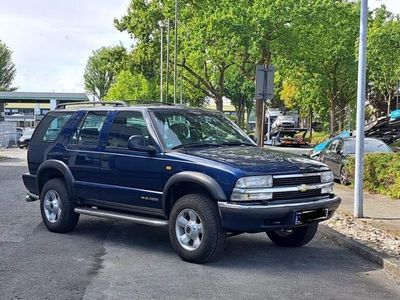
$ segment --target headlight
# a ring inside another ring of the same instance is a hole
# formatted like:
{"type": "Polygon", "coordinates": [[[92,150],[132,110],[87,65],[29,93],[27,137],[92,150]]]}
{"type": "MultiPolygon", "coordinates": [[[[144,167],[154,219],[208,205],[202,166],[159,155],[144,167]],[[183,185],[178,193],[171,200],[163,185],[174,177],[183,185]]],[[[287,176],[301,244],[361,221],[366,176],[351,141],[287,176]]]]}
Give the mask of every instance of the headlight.
{"type": "Polygon", "coordinates": [[[333,182],[334,178],[333,173],[330,171],[326,172],[322,172],[321,175],[321,183],[324,183],[333,182]]]}
{"type": "Polygon", "coordinates": [[[330,185],[326,187],[323,187],[321,190],[321,194],[329,194],[333,192],[333,184],[330,185]]]}
{"type": "Polygon", "coordinates": [[[272,187],[273,183],[273,181],[272,176],[268,175],[264,176],[253,176],[243,177],[239,179],[236,183],[236,188],[242,188],[240,189],[247,188],[257,188],[272,187]]]}
{"type": "Polygon", "coordinates": [[[264,176],[250,176],[241,178],[237,181],[232,193],[231,198],[232,201],[248,201],[267,200],[272,199],[273,194],[266,189],[273,186],[273,178],[269,175],[264,176]]]}

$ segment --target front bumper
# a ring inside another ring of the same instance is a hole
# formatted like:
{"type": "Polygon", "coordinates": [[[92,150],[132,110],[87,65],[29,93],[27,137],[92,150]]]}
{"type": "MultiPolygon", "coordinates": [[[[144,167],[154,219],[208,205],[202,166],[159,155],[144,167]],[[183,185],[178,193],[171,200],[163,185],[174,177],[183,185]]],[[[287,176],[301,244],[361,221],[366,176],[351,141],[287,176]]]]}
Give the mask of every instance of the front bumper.
{"type": "Polygon", "coordinates": [[[294,202],[276,203],[272,202],[268,205],[256,204],[241,204],[230,202],[218,202],[221,217],[223,226],[227,231],[246,232],[261,232],[271,230],[290,228],[297,226],[296,217],[296,213],[306,211],[324,209],[328,212],[325,220],[330,218],[341,203],[341,199],[337,196],[331,194],[329,197],[316,199],[302,199],[301,202],[294,202]]]}

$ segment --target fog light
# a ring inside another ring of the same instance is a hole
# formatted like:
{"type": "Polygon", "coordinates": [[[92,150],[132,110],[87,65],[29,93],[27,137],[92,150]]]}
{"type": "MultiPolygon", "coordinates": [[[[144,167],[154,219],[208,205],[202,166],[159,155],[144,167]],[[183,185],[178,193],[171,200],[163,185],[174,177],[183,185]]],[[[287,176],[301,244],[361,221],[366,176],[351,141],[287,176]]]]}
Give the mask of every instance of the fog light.
{"type": "Polygon", "coordinates": [[[333,189],[333,185],[331,185],[327,187],[323,187],[321,190],[321,194],[328,194],[332,193],[333,189]]]}
{"type": "Polygon", "coordinates": [[[270,192],[248,192],[240,190],[234,190],[231,196],[231,201],[253,201],[268,200],[272,199],[272,195],[274,195],[270,192]]]}

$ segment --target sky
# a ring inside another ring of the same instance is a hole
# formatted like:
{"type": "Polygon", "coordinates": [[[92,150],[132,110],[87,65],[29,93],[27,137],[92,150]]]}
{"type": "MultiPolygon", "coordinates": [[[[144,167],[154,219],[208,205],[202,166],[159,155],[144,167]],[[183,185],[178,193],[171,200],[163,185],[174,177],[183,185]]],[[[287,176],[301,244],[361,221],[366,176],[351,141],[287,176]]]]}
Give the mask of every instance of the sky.
{"type": "MultiPolygon", "coordinates": [[[[127,48],[131,47],[132,41],[127,33],[117,31],[113,25],[113,19],[121,17],[127,10],[130,0],[0,0],[0,40],[6,43],[13,52],[12,57],[17,69],[16,77],[13,84],[20,91],[35,92],[39,91],[46,92],[84,92],[83,75],[87,59],[91,55],[92,51],[103,46],[112,46],[121,43],[127,48]]],[[[384,3],[390,11],[400,15],[400,0],[369,0],[369,6],[371,10],[384,3]]]]}
{"type": "Polygon", "coordinates": [[[95,49],[105,46],[118,45],[121,41],[124,46],[129,48],[132,43],[128,33],[118,31],[113,24],[113,19],[121,17],[125,13],[130,2],[130,0],[0,0],[0,38],[13,51],[12,58],[17,71],[13,86],[18,87],[18,91],[75,92],[84,92],[83,75],[87,59],[95,49]]]}

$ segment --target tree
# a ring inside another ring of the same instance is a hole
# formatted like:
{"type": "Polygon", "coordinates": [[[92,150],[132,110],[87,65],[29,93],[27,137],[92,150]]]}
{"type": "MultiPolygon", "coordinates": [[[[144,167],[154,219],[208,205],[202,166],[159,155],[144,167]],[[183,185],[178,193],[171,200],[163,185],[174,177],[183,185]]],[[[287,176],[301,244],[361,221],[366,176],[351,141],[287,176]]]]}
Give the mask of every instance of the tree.
{"type": "Polygon", "coordinates": [[[372,91],[373,99],[377,100],[375,106],[379,108],[379,103],[382,99],[386,104],[386,115],[389,116],[391,111],[391,100],[395,95],[400,77],[400,22],[399,17],[392,15],[384,6],[374,11],[374,17],[369,26],[368,39],[368,70],[369,84],[372,91]]]}
{"type": "Polygon", "coordinates": [[[355,43],[357,39],[358,31],[359,7],[355,2],[322,0],[316,1],[302,2],[293,13],[295,17],[291,20],[285,39],[286,43],[279,44],[278,55],[278,67],[283,74],[283,78],[290,77],[297,80],[300,94],[308,99],[305,104],[303,100],[299,104],[303,112],[308,109],[310,113],[321,112],[325,110],[329,112],[330,129],[333,133],[342,119],[341,111],[350,103],[355,104],[356,86],[356,75],[357,67],[355,43]]]}
{"type": "Polygon", "coordinates": [[[247,113],[247,121],[249,116],[250,112],[253,107],[255,91],[255,87],[253,83],[245,78],[240,72],[239,68],[231,68],[227,74],[225,86],[226,92],[226,96],[230,99],[232,104],[235,108],[237,119],[237,124],[243,128],[245,124],[245,113],[247,113]]]}
{"type": "Polygon", "coordinates": [[[109,47],[103,47],[93,52],[89,58],[86,66],[84,75],[85,87],[86,90],[94,95],[99,99],[102,100],[113,83],[117,75],[126,63],[127,56],[126,49],[120,45],[119,46],[109,47]]]}
{"type": "Polygon", "coordinates": [[[158,95],[154,94],[155,89],[153,89],[151,83],[141,74],[133,74],[129,71],[123,69],[118,75],[115,81],[110,88],[105,98],[107,100],[116,100],[133,101],[154,100],[158,95]]]}
{"type": "Polygon", "coordinates": [[[0,91],[12,91],[16,89],[16,88],[11,87],[12,82],[15,76],[16,71],[14,63],[12,61],[12,54],[11,50],[7,47],[7,45],[0,40],[0,91]]]}
{"type": "MultiPolygon", "coordinates": [[[[236,50],[228,45],[236,33],[230,29],[235,21],[233,14],[227,14],[227,9],[222,9],[228,5],[232,6],[229,1],[225,0],[216,3],[203,0],[201,1],[186,1],[180,4],[179,50],[180,55],[178,63],[180,76],[189,84],[200,91],[205,96],[215,99],[218,110],[222,110],[222,99],[224,95],[225,74],[228,68],[233,65],[233,58],[236,50]]],[[[174,2],[170,0],[161,2],[153,1],[132,0],[127,14],[119,20],[114,21],[119,30],[127,30],[137,41],[136,48],[142,52],[140,56],[146,61],[158,60],[160,45],[160,23],[173,19],[173,12],[174,2]],[[152,56],[155,52],[158,56],[152,56]]]]}
{"type": "MultiPolygon", "coordinates": [[[[257,0],[250,1],[244,0],[233,1],[229,0],[212,1],[204,0],[181,0],[180,4],[179,29],[179,54],[178,58],[179,76],[185,80],[185,86],[198,91],[202,98],[209,97],[214,98],[218,109],[222,110],[222,99],[231,93],[232,83],[229,77],[238,70],[241,75],[240,81],[253,86],[255,67],[258,63],[266,66],[274,64],[281,77],[275,80],[278,92],[272,102],[280,102],[280,93],[279,89],[283,88],[283,82],[296,81],[298,90],[296,104],[311,119],[316,114],[324,120],[329,112],[332,131],[338,122],[339,112],[350,103],[354,103],[356,87],[356,58],[355,44],[358,33],[359,8],[355,1],[309,0],[277,0],[273,1],[257,0]]],[[[135,40],[135,63],[144,68],[143,74],[152,74],[153,78],[159,76],[160,35],[160,25],[174,18],[174,0],[153,1],[132,0],[126,15],[114,22],[119,30],[128,32],[135,40]]],[[[249,106],[255,105],[251,98],[247,98],[249,106]]],[[[241,115],[243,106],[239,103],[238,110],[241,115]]]]}

